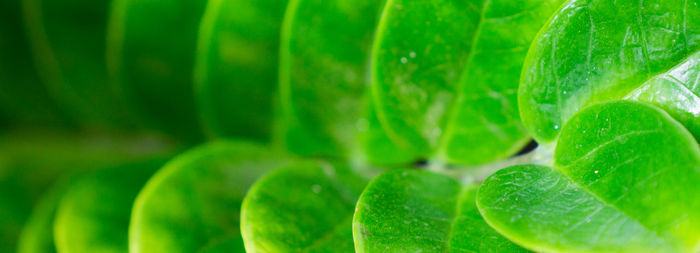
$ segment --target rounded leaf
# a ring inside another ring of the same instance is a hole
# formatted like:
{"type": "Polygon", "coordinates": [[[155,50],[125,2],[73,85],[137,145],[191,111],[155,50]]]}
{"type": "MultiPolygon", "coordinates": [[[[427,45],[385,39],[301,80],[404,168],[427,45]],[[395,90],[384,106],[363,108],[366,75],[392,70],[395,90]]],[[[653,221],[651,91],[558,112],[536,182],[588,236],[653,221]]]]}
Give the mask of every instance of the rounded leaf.
{"type": "Polygon", "coordinates": [[[247,252],[353,252],[352,220],[355,204],[362,189],[366,185],[366,180],[358,176],[346,167],[320,162],[300,162],[281,168],[266,175],[253,186],[244,201],[241,216],[241,228],[247,252]]]}
{"type": "Polygon", "coordinates": [[[184,153],[166,164],[146,185],[139,194],[134,204],[129,233],[129,252],[191,252],[220,250],[231,252],[244,252],[239,231],[240,206],[246,191],[260,175],[287,163],[287,159],[255,144],[242,142],[214,142],[184,153]]]}
{"type": "Polygon", "coordinates": [[[212,0],[208,4],[199,31],[195,77],[196,97],[202,121],[209,135],[216,137],[239,137],[265,140],[271,137],[273,119],[273,99],[277,90],[277,77],[280,28],[287,0],[264,1],[212,0]]]}
{"type": "MultiPolygon", "coordinates": [[[[599,102],[619,99],[628,96],[654,76],[668,71],[700,48],[700,20],[693,18],[700,16],[699,0],[622,0],[618,1],[600,0],[569,0],[553,17],[534,41],[523,68],[519,97],[521,116],[525,126],[539,143],[549,143],[555,141],[562,127],[578,110],[599,102]]],[[[696,80],[681,79],[674,81],[673,85],[697,93],[696,80]]],[[[697,97],[687,91],[658,94],[659,97],[670,95],[697,97]]],[[[678,105],[681,109],[696,113],[692,109],[678,105]]]]}
{"type": "Polygon", "coordinates": [[[700,149],[690,133],[661,109],[637,102],[617,101],[589,107],[575,115],[563,128],[555,154],[555,169],[534,165],[518,166],[499,171],[487,179],[479,191],[477,202],[482,215],[493,227],[510,239],[533,250],[551,252],[695,252],[700,244],[700,232],[696,229],[700,224],[700,183],[700,149]]]}
{"type": "Polygon", "coordinates": [[[397,170],[382,174],[373,180],[362,193],[355,212],[353,224],[356,252],[527,252],[498,234],[484,222],[476,207],[475,200],[477,189],[475,185],[462,185],[450,177],[425,171],[405,170],[397,170]]]}
{"type": "Polygon", "coordinates": [[[374,46],[372,88],[379,118],[392,140],[399,146],[405,147],[423,158],[437,158],[444,162],[473,165],[511,156],[527,144],[529,138],[520,122],[516,101],[521,67],[530,42],[549,16],[562,1],[558,0],[543,0],[509,1],[505,0],[479,1],[436,0],[424,1],[390,0],[385,9],[374,46]]]}

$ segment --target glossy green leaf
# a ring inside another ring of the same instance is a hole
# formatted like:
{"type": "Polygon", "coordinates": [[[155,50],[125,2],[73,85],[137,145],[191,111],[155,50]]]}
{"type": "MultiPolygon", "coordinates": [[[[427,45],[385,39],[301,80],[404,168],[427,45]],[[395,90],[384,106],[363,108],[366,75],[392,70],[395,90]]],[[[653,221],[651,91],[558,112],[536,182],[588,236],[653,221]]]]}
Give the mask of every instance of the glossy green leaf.
{"type": "Polygon", "coordinates": [[[110,1],[70,0],[23,0],[23,12],[32,46],[34,58],[42,78],[51,94],[74,119],[92,127],[102,127],[109,126],[123,128],[127,126],[135,127],[134,115],[126,109],[126,103],[117,90],[108,79],[105,56],[106,40],[106,25],[110,1]]]}
{"type": "Polygon", "coordinates": [[[54,181],[66,173],[87,172],[111,164],[153,156],[170,154],[173,150],[170,145],[159,140],[144,136],[135,137],[129,136],[84,136],[73,134],[64,134],[33,132],[29,133],[12,132],[0,137],[0,193],[0,215],[3,221],[0,225],[0,252],[13,252],[21,227],[28,217],[34,205],[54,181]]]}
{"type": "Polygon", "coordinates": [[[391,137],[398,145],[408,147],[423,158],[435,158],[444,162],[464,164],[478,164],[513,155],[525,145],[529,139],[520,122],[516,100],[516,96],[521,67],[530,42],[547,19],[560,4],[562,0],[536,0],[518,1],[496,0],[487,1],[481,0],[470,1],[442,0],[422,1],[390,0],[385,8],[375,44],[373,60],[373,92],[379,118],[391,137]]]}
{"type": "Polygon", "coordinates": [[[211,136],[242,137],[261,139],[270,139],[273,117],[273,99],[277,90],[277,78],[280,29],[287,0],[263,1],[219,0],[211,0],[208,4],[199,32],[195,80],[196,80],[197,101],[204,125],[211,136]]]}
{"type": "Polygon", "coordinates": [[[134,205],[129,234],[129,252],[244,252],[239,231],[240,207],[246,192],[256,179],[264,173],[286,164],[288,160],[262,147],[253,144],[241,142],[214,142],[184,153],[171,161],[150,180],[139,194],[134,205]]]}
{"type": "Polygon", "coordinates": [[[247,252],[353,252],[352,221],[355,204],[367,180],[359,177],[346,167],[319,161],[320,162],[301,162],[277,170],[266,175],[253,185],[243,203],[241,218],[241,230],[247,252]]]}
{"type": "Polygon", "coordinates": [[[364,191],[357,205],[353,223],[356,252],[525,252],[527,251],[507,240],[486,224],[476,207],[475,202],[477,187],[473,185],[462,185],[450,177],[425,171],[407,170],[397,170],[382,174],[371,182],[364,191]]]}
{"type": "Polygon", "coordinates": [[[119,87],[123,89],[130,102],[147,115],[149,120],[158,127],[188,141],[196,141],[202,139],[203,133],[196,112],[193,77],[198,29],[207,1],[173,0],[114,0],[108,27],[107,60],[109,73],[119,87]]]}
{"type": "Polygon", "coordinates": [[[309,0],[291,0],[284,21],[281,49],[280,83],[286,145],[290,151],[306,156],[321,155],[336,157],[348,157],[358,150],[358,128],[367,128],[367,119],[363,119],[364,113],[363,99],[368,87],[368,60],[383,1],[351,1],[333,0],[329,1],[309,0]]]}
{"type": "MultiPolygon", "coordinates": [[[[649,0],[645,1],[629,0],[614,1],[604,0],[569,0],[546,26],[533,44],[524,66],[519,98],[522,119],[527,129],[542,143],[554,142],[561,128],[579,109],[598,102],[618,99],[629,95],[642,87],[647,80],[667,71],[700,48],[700,20],[693,17],[700,16],[700,7],[697,0],[649,0]]],[[[682,78],[663,85],[676,87],[662,89],[654,100],[669,100],[668,95],[693,98],[678,105],[676,109],[693,114],[697,106],[685,106],[699,98],[691,92],[696,92],[695,80],[688,80],[681,76],[675,76],[682,78]]],[[[688,128],[696,130],[696,125],[688,128]]]]}
{"type": "Polygon", "coordinates": [[[76,175],[68,175],[57,181],[45,195],[38,201],[23,228],[18,241],[18,253],[48,253],[57,252],[54,240],[54,235],[53,230],[56,213],[60,201],[77,177],[76,175]]]}
{"type": "Polygon", "coordinates": [[[657,106],[664,110],[681,123],[698,139],[700,136],[700,98],[696,95],[700,90],[700,52],[696,52],[678,65],[672,68],[666,72],[655,76],[651,78],[636,89],[629,93],[626,98],[638,101],[649,103],[657,106]]]}
{"type": "Polygon", "coordinates": [[[75,182],[63,197],[58,207],[54,224],[54,235],[57,252],[74,253],[87,252],[128,252],[128,231],[132,208],[135,198],[148,179],[165,163],[166,159],[161,158],[143,162],[133,163],[135,162],[105,168],[85,176],[75,182]]]}
{"type": "Polygon", "coordinates": [[[21,0],[5,0],[0,3],[0,111],[14,123],[26,123],[55,126],[65,124],[66,118],[56,108],[56,102],[49,96],[48,92],[39,78],[31,57],[30,45],[27,40],[22,17],[21,0]]]}
{"type": "Polygon", "coordinates": [[[700,245],[700,197],[700,148],[690,133],[679,123],[661,109],[637,102],[617,101],[593,106],[578,113],[563,128],[555,153],[555,169],[533,165],[512,167],[498,172],[487,179],[479,191],[477,201],[480,210],[486,221],[511,240],[534,250],[549,252],[697,252],[700,245]]]}

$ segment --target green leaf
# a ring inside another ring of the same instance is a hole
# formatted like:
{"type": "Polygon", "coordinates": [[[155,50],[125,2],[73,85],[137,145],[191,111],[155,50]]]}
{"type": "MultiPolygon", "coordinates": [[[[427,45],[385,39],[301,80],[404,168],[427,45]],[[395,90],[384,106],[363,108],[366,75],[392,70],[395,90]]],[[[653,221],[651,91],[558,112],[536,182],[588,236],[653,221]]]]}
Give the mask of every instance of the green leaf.
{"type": "Polygon", "coordinates": [[[239,231],[240,207],[244,196],[250,185],[263,173],[286,164],[288,160],[258,145],[244,142],[214,142],[184,153],[171,161],[150,180],[139,194],[134,205],[129,234],[129,252],[192,252],[209,251],[244,252],[239,231]]]}
{"type": "Polygon", "coordinates": [[[661,109],[637,102],[617,101],[592,106],[576,114],[563,128],[555,153],[555,169],[532,165],[512,167],[498,172],[487,179],[480,189],[477,198],[479,209],[487,222],[511,240],[533,250],[549,252],[696,252],[700,245],[700,212],[700,183],[700,148],[690,133],[661,109]]]}
{"type": "Polygon", "coordinates": [[[666,72],[653,77],[628,94],[626,98],[642,102],[650,103],[663,109],[687,128],[697,139],[700,138],[700,111],[697,110],[700,103],[700,98],[696,95],[700,90],[699,83],[700,85],[700,52],[696,52],[684,60],[678,65],[672,68],[666,72]]]}
{"type": "Polygon", "coordinates": [[[38,74],[32,61],[30,48],[24,28],[22,17],[21,0],[5,0],[0,3],[0,53],[0,88],[0,111],[15,123],[45,124],[53,126],[60,126],[66,123],[65,115],[56,109],[56,102],[50,98],[48,92],[39,79],[38,74]]]}
{"type": "Polygon", "coordinates": [[[23,13],[35,61],[40,74],[50,93],[56,100],[74,119],[91,127],[136,128],[135,114],[127,109],[126,103],[108,79],[105,55],[106,39],[106,25],[110,1],[73,0],[69,1],[43,0],[23,0],[23,13]]]}
{"type": "Polygon", "coordinates": [[[367,180],[359,177],[346,167],[339,165],[333,165],[322,161],[314,162],[309,161],[296,163],[269,173],[254,184],[243,203],[241,218],[241,230],[247,252],[353,252],[352,227],[352,220],[355,204],[367,180]]]}
{"type": "Polygon", "coordinates": [[[73,253],[86,252],[128,252],[128,231],[133,203],[137,195],[148,179],[165,163],[166,159],[160,158],[142,162],[119,165],[101,169],[83,177],[73,184],[63,197],[58,207],[53,228],[56,248],[58,252],[69,252],[73,253]]]}
{"type": "Polygon", "coordinates": [[[124,90],[129,101],[145,113],[156,126],[187,141],[194,142],[203,138],[203,134],[197,114],[193,89],[193,76],[198,29],[207,1],[161,0],[113,0],[108,27],[107,56],[108,71],[118,86],[124,90]]]}
{"type": "Polygon", "coordinates": [[[173,152],[172,146],[159,140],[145,136],[118,136],[100,135],[88,136],[64,133],[32,132],[28,133],[20,132],[12,132],[0,137],[0,193],[0,217],[4,217],[0,227],[0,252],[14,252],[20,230],[30,213],[34,205],[55,181],[60,177],[68,173],[88,172],[108,165],[131,160],[136,160],[154,156],[165,155],[173,152]]]}
{"type": "Polygon", "coordinates": [[[475,203],[477,189],[476,185],[462,185],[450,177],[430,172],[411,170],[397,170],[382,174],[371,182],[363,192],[356,209],[353,224],[356,252],[525,252],[527,251],[510,242],[488,226],[479,213],[475,203]]]}
{"type": "Polygon", "coordinates": [[[57,251],[54,240],[54,222],[56,214],[60,201],[77,177],[76,175],[67,175],[55,183],[47,193],[38,201],[23,228],[18,241],[18,253],[49,253],[57,251]]]}
{"type": "Polygon", "coordinates": [[[373,59],[373,90],[379,118],[394,142],[401,146],[408,147],[423,158],[435,158],[444,162],[470,165],[479,164],[513,155],[525,145],[529,139],[520,122],[516,100],[516,96],[521,66],[530,42],[548,17],[562,1],[558,0],[545,0],[509,1],[505,0],[471,1],[443,0],[419,1],[391,0],[387,4],[377,35],[373,59]]]}
{"type": "Polygon", "coordinates": [[[292,152],[307,156],[316,156],[320,155],[345,158],[359,153],[358,130],[368,127],[364,109],[364,98],[368,87],[369,59],[373,39],[383,1],[350,1],[332,0],[328,1],[308,0],[291,0],[285,15],[281,46],[280,87],[284,122],[286,147],[292,152]]]}
{"type": "Polygon", "coordinates": [[[272,133],[273,113],[273,99],[277,90],[277,80],[280,28],[287,0],[264,1],[210,0],[199,31],[195,79],[197,100],[201,117],[210,136],[243,137],[258,139],[268,139],[272,133]]]}
{"type": "MultiPolygon", "coordinates": [[[[521,115],[525,126],[540,143],[547,143],[555,141],[562,126],[580,109],[602,101],[615,100],[628,96],[654,76],[668,71],[700,48],[700,21],[694,17],[700,16],[700,7],[697,0],[649,0],[645,1],[629,0],[612,1],[606,0],[572,0],[567,2],[547,25],[534,41],[524,66],[519,96],[521,115]]],[[[697,91],[695,80],[686,79],[681,75],[671,75],[682,78],[663,85],[676,86],[673,91],[663,89],[653,100],[663,101],[671,99],[667,95],[688,97],[694,100],[683,101],[684,104],[695,103],[697,91]]],[[[682,110],[686,113],[694,113],[695,106],[687,107],[680,103],[674,110],[682,110]]],[[[698,136],[697,125],[687,126],[698,136]]]]}

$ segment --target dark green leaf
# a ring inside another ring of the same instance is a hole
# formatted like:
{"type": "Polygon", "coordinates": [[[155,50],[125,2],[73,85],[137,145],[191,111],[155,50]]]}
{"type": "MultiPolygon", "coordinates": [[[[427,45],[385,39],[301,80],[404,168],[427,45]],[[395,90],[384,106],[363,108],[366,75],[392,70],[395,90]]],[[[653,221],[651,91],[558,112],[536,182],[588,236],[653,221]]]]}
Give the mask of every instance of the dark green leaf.
{"type": "Polygon", "coordinates": [[[69,173],[88,172],[112,164],[172,153],[172,147],[156,139],[143,136],[136,137],[128,136],[84,136],[72,134],[64,134],[33,132],[29,133],[13,132],[0,138],[0,193],[0,217],[4,217],[0,227],[0,252],[13,252],[19,232],[35,204],[54,181],[63,175],[69,173]]]}
{"type": "Polygon", "coordinates": [[[357,176],[346,167],[333,165],[325,162],[305,162],[294,164],[274,171],[260,179],[251,189],[244,201],[241,216],[241,228],[247,252],[353,252],[352,227],[352,220],[355,204],[362,189],[366,185],[366,180],[357,176]]]}
{"type": "Polygon", "coordinates": [[[22,18],[21,0],[3,0],[0,4],[0,38],[0,111],[14,122],[38,124],[61,125],[65,123],[66,118],[56,108],[56,102],[51,99],[48,92],[39,79],[31,55],[29,42],[27,41],[22,18]]]}
{"type": "Polygon", "coordinates": [[[398,170],[383,174],[373,180],[363,192],[357,205],[353,224],[356,252],[525,252],[525,250],[512,243],[498,234],[483,220],[475,204],[477,187],[473,185],[461,185],[450,177],[423,171],[398,170]]]}
{"type": "Polygon", "coordinates": [[[110,75],[114,78],[117,85],[125,91],[127,97],[138,109],[143,111],[154,124],[158,127],[187,141],[196,141],[202,138],[203,133],[197,116],[193,88],[193,77],[197,35],[199,26],[207,1],[165,0],[113,0],[108,32],[107,57],[110,75]]]}
{"type": "Polygon", "coordinates": [[[80,121],[92,127],[101,127],[110,126],[122,128],[136,126],[133,112],[128,111],[126,103],[108,79],[105,55],[107,17],[111,1],[70,0],[63,1],[51,0],[23,0],[24,17],[37,66],[41,75],[51,94],[76,121],[80,121]]]}
{"type": "Polygon", "coordinates": [[[237,0],[210,0],[200,28],[196,67],[196,80],[197,100],[202,119],[210,135],[217,136],[267,139],[271,135],[273,119],[273,101],[277,88],[278,57],[280,28],[287,0],[261,1],[237,0]]]}
{"type": "Polygon", "coordinates": [[[510,239],[533,250],[549,252],[696,252],[700,243],[700,197],[700,148],[690,133],[661,109],[636,102],[618,101],[593,106],[578,113],[563,128],[555,154],[555,169],[541,166],[518,166],[500,171],[488,178],[480,189],[477,200],[479,208],[487,222],[510,239]]]}

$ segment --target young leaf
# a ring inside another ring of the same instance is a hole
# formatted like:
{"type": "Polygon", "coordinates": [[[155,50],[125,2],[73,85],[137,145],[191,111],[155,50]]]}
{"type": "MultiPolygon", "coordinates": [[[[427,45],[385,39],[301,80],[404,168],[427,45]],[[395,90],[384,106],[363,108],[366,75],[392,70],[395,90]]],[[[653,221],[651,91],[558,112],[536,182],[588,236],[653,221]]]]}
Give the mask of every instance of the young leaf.
{"type": "MultiPolygon", "coordinates": [[[[522,119],[526,127],[540,143],[554,142],[562,126],[580,109],[595,103],[622,98],[644,85],[645,81],[660,73],[667,71],[700,48],[700,20],[693,18],[700,16],[700,7],[697,0],[621,0],[617,1],[601,0],[570,0],[558,12],[534,41],[524,66],[519,98],[522,119]]],[[[667,95],[690,97],[683,104],[694,103],[697,99],[695,81],[682,78],[663,85],[674,86],[675,91],[663,91],[651,100],[664,101],[667,95]]],[[[695,114],[694,106],[678,105],[675,109],[695,114]]],[[[692,126],[691,131],[698,127],[692,126]]]]}
{"type": "Polygon", "coordinates": [[[38,74],[32,61],[30,47],[26,37],[22,17],[21,0],[2,0],[0,4],[0,38],[4,38],[0,43],[0,110],[14,123],[26,123],[40,125],[61,126],[65,124],[67,120],[63,114],[57,109],[56,102],[49,96],[48,92],[39,79],[38,74]]]}
{"type": "Polygon", "coordinates": [[[241,230],[247,252],[353,252],[352,227],[352,219],[354,207],[366,180],[357,176],[347,168],[320,162],[301,162],[279,169],[268,174],[255,183],[244,199],[241,215],[241,230]]]}
{"type": "Polygon", "coordinates": [[[189,142],[201,140],[203,133],[196,112],[193,90],[193,73],[198,29],[207,1],[161,0],[113,0],[111,14],[108,26],[107,58],[108,70],[118,86],[124,89],[127,97],[135,106],[141,110],[160,128],[189,142]]]}
{"type": "Polygon", "coordinates": [[[424,158],[434,157],[445,162],[464,164],[478,164],[513,155],[526,144],[529,139],[521,125],[517,108],[516,95],[521,66],[530,42],[542,25],[563,0],[542,0],[510,1],[504,0],[474,1],[439,0],[423,1],[389,0],[386,6],[378,32],[372,61],[373,67],[373,92],[379,118],[396,144],[409,148],[424,158]]]}
{"type": "Polygon", "coordinates": [[[128,228],[131,215],[132,205],[137,195],[151,175],[167,161],[161,157],[143,162],[131,163],[105,168],[85,176],[75,182],[62,198],[58,207],[53,228],[56,248],[58,252],[78,253],[83,252],[128,252],[128,228]]]}
{"type": "Polygon", "coordinates": [[[105,56],[107,18],[110,1],[73,0],[69,1],[41,0],[22,0],[25,20],[36,64],[43,80],[51,94],[74,119],[83,123],[90,127],[110,127],[120,128],[137,126],[134,113],[127,110],[126,103],[108,79],[105,56]]]}
{"type": "Polygon", "coordinates": [[[479,190],[477,204],[486,221],[508,238],[533,250],[551,252],[696,252],[700,243],[700,212],[700,183],[700,149],[690,133],[661,109],[637,102],[617,101],[592,106],[576,114],[563,128],[555,153],[555,169],[534,165],[514,167],[497,172],[486,180],[479,190]]]}
{"type": "Polygon", "coordinates": [[[287,159],[257,145],[243,142],[215,142],[200,147],[179,156],[170,162],[151,179],[139,194],[135,202],[129,232],[129,252],[199,252],[212,251],[244,252],[239,229],[239,212],[243,198],[250,185],[262,174],[287,163],[287,159]]]}
{"type": "Polygon", "coordinates": [[[356,252],[525,252],[527,251],[510,242],[488,226],[479,213],[475,203],[477,187],[472,185],[463,186],[450,177],[425,171],[405,170],[398,170],[385,173],[374,179],[363,192],[357,205],[353,223],[356,252]]]}
{"type": "Polygon", "coordinates": [[[208,4],[199,32],[195,78],[197,101],[204,125],[211,136],[244,137],[258,139],[266,139],[270,137],[273,118],[273,97],[277,89],[277,77],[280,28],[286,0],[265,1],[211,0],[208,4]]]}

